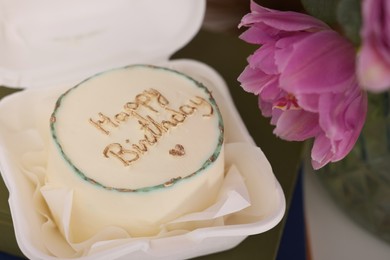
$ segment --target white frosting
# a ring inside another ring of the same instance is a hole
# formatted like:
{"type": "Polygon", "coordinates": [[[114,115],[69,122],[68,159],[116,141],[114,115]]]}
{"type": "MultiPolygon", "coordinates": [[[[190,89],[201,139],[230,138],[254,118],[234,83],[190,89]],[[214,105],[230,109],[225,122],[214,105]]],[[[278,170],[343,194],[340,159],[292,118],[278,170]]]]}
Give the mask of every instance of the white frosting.
{"type": "Polygon", "coordinates": [[[158,233],[161,224],[186,213],[203,209],[214,201],[224,174],[222,119],[212,97],[205,88],[186,76],[166,69],[146,66],[132,66],[98,75],[83,82],[63,95],[60,99],[52,117],[52,130],[53,138],[48,165],[48,184],[68,187],[74,191],[74,200],[71,221],[72,238],[75,242],[85,240],[103,228],[109,226],[119,226],[126,229],[131,236],[144,236],[158,233]],[[151,142],[145,142],[146,152],[135,148],[146,135],[151,142]]]}

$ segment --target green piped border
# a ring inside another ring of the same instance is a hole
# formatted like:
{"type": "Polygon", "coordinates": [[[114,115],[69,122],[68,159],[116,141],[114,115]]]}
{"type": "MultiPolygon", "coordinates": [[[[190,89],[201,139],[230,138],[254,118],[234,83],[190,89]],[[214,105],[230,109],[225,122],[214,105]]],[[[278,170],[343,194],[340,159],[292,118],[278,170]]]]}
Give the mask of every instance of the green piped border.
{"type": "Polygon", "coordinates": [[[50,118],[50,125],[51,135],[60,153],[67,163],[78,176],[89,183],[107,190],[121,192],[131,193],[148,192],[171,187],[181,182],[197,175],[207,168],[219,157],[224,140],[224,126],[221,113],[211,92],[201,83],[187,75],[178,71],[164,67],[162,67],[151,65],[138,64],[136,65],[131,65],[99,73],[84,80],[68,90],[61,95],[56,102],[54,110],[50,118]],[[218,116],[218,126],[220,131],[217,146],[214,152],[202,165],[198,170],[184,177],[179,176],[171,179],[161,184],[152,186],[148,186],[135,189],[119,188],[104,185],[89,177],[76,167],[65,153],[60,143],[59,143],[56,131],[56,114],[61,105],[63,99],[72,91],[87,81],[98,76],[112,71],[129,69],[135,67],[145,67],[155,69],[160,69],[175,73],[186,78],[195,83],[195,85],[204,90],[209,96],[209,101],[213,106],[218,116]]]}

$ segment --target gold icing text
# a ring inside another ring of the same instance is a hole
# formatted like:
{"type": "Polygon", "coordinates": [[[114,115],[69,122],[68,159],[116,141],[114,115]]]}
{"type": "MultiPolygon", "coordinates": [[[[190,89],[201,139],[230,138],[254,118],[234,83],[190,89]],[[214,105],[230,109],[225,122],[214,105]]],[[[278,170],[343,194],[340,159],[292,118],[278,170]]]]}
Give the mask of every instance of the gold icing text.
{"type": "Polygon", "coordinates": [[[199,96],[195,96],[191,98],[184,104],[175,109],[169,107],[169,100],[158,91],[151,88],[137,95],[134,100],[123,105],[123,110],[113,116],[109,116],[100,112],[96,117],[88,119],[89,121],[97,130],[105,135],[109,135],[123,124],[132,119],[136,120],[143,135],[141,139],[133,143],[127,138],[123,144],[119,143],[111,143],[107,145],[103,151],[104,157],[118,159],[124,166],[128,166],[140,159],[140,157],[148,151],[149,147],[157,143],[159,139],[171,129],[185,122],[186,119],[198,111],[202,116],[207,118],[213,116],[214,112],[213,106],[205,99],[199,96]],[[165,119],[158,121],[154,118],[161,113],[166,115],[165,119]]]}

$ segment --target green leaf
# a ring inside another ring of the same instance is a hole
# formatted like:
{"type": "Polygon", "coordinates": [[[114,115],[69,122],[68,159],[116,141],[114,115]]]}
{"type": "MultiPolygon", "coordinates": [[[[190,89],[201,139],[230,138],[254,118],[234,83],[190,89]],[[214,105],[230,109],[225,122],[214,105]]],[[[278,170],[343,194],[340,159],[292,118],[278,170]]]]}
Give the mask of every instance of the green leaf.
{"type": "Polygon", "coordinates": [[[341,0],[338,7],[337,14],[337,18],[339,23],[342,28],[345,35],[348,38],[357,46],[360,44],[360,30],[362,21],[361,14],[361,0],[341,0]]]}
{"type": "Polygon", "coordinates": [[[340,0],[301,0],[302,4],[307,12],[311,15],[331,25],[337,24],[338,21],[337,16],[337,7],[340,0]]]}

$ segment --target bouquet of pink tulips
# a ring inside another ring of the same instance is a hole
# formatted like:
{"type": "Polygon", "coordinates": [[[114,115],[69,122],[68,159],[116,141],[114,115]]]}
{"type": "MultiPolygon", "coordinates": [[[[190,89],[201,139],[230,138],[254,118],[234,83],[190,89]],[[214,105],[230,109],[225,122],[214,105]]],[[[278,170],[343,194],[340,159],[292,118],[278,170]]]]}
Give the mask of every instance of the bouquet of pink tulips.
{"type": "MultiPolygon", "coordinates": [[[[259,107],[263,115],[271,118],[271,124],[275,125],[274,133],[282,139],[290,141],[301,141],[314,138],[311,156],[313,168],[318,169],[329,163],[341,160],[351,151],[357,141],[366,119],[367,105],[367,91],[380,92],[390,87],[390,0],[332,0],[339,9],[353,4],[360,22],[358,34],[351,37],[349,21],[338,26],[336,31],[326,23],[308,14],[267,9],[253,2],[251,4],[251,12],[243,17],[239,27],[249,27],[240,37],[246,42],[260,46],[248,59],[248,65],[238,79],[245,90],[258,96],[259,107]]],[[[308,8],[313,1],[306,0],[308,8]]],[[[344,18],[339,12],[340,21],[344,18]]]]}

